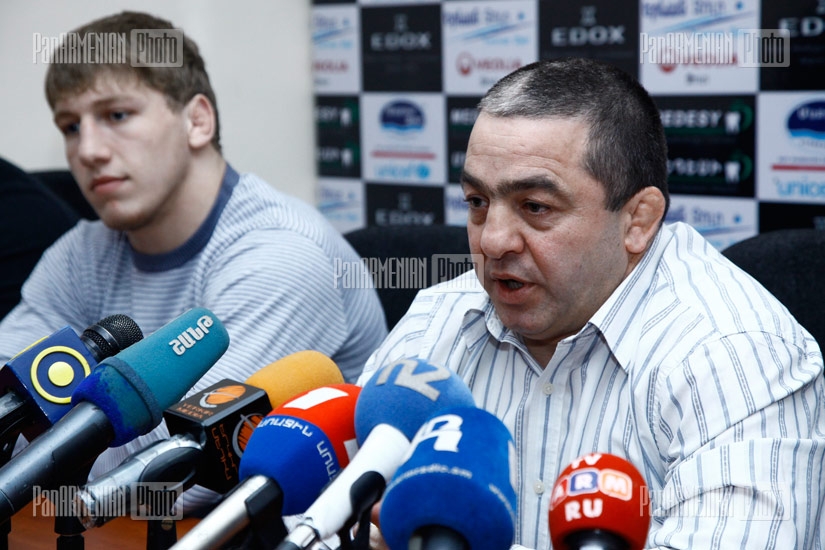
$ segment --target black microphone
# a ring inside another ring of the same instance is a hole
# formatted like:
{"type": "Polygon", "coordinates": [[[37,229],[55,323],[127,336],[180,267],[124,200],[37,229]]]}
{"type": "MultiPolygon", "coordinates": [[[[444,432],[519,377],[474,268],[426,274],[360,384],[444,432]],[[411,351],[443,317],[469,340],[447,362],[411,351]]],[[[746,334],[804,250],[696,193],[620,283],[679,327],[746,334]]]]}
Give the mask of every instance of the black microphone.
{"type": "Polygon", "coordinates": [[[0,520],[5,520],[33,499],[33,492],[36,488],[54,486],[91,464],[107,446],[118,446],[149,432],[161,422],[163,410],[178,401],[218,359],[228,347],[228,333],[218,319],[206,308],[197,308],[183,314],[148,337],[100,363],[78,386],[72,396],[73,408],[50,428],[0,469],[0,520]]]}
{"type": "Polygon", "coordinates": [[[89,375],[99,362],[120,352],[143,338],[142,331],[130,317],[122,314],[115,314],[107,317],[90,326],[79,336],[68,326],[34,343],[10,359],[0,371],[0,458],[0,464],[5,463],[10,457],[20,433],[30,441],[42,433],[66,414],[71,408],[71,395],[83,379],[89,375]]]}
{"type": "Polygon", "coordinates": [[[157,441],[133,454],[108,473],[88,483],[75,494],[76,515],[86,529],[100,526],[115,518],[142,509],[142,515],[156,515],[151,502],[145,502],[139,497],[148,494],[139,490],[141,486],[150,483],[162,483],[166,492],[179,494],[196,484],[223,494],[237,484],[237,469],[243,441],[271,408],[264,390],[231,380],[225,379],[188,398],[165,411],[163,415],[171,435],[168,439],[157,441]]]}

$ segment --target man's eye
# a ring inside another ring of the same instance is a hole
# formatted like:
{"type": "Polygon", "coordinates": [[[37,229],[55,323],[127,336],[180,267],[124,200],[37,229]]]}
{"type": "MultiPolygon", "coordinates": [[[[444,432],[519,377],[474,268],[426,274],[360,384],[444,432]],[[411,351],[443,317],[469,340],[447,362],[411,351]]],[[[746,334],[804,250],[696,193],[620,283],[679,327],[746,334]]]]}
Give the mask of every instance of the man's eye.
{"type": "Polygon", "coordinates": [[[530,202],[525,203],[525,207],[529,212],[534,213],[540,213],[548,211],[548,206],[539,203],[530,202]]]}
{"type": "Polygon", "coordinates": [[[472,196],[464,198],[464,202],[467,203],[470,208],[478,208],[483,207],[484,203],[483,199],[479,197],[472,196]]]}
{"type": "Polygon", "coordinates": [[[59,125],[59,129],[64,136],[76,135],[79,131],[79,123],[75,122],[71,122],[73,123],[68,123],[59,125]]]}
{"type": "Polygon", "coordinates": [[[109,114],[110,119],[114,121],[122,121],[128,118],[129,114],[127,112],[123,111],[114,111],[109,114]]]}

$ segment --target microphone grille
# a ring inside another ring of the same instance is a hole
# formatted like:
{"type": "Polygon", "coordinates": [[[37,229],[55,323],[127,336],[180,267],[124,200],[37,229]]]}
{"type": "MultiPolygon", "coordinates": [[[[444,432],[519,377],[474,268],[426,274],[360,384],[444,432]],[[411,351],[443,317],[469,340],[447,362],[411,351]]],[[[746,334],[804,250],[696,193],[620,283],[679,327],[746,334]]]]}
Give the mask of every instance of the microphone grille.
{"type": "Polygon", "coordinates": [[[82,338],[98,361],[116,354],[144,338],[142,331],[135,321],[125,314],[113,314],[88,327],[82,334],[82,338]]]}

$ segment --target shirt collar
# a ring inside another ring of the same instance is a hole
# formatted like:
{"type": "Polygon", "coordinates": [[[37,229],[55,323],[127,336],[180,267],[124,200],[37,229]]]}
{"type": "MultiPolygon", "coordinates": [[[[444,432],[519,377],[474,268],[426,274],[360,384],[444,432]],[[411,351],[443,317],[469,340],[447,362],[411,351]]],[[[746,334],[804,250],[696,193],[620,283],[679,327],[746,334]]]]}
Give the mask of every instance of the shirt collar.
{"type": "MultiPolygon", "coordinates": [[[[451,289],[459,288],[461,292],[464,312],[460,330],[470,348],[486,339],[488,334],[501,341],[508,331],[503,325],[495,311],[487,293],[483,288],[475,272],[471,269],[449,282],[451,289]]],[[[449,287],[444,290],[450,292],[449,287]]]]}
{"type": "Polygon", "coordinates": [[[631,367],[643,329],[643,321],[639,318],[643,311],[645,302],[656,281],[657,272],[663,254],[673,236],[671,230],[664,226],[658,232],[653,242],[640,261],[593,316],[588,324],[592,324],[601,332],[607,345],[621,367],[626,371],[631,367]]]}
{"type": "Polygon", "coordinates": [[[159,254],[143,254],[132,249],[132,258],[137,269],[147,272],[160,272],[170,270],[182,266],[198,254],[208,243],[224,209],[230,198],[234,189],[239,182],[240,176],[227,162],[218,195],[207,217],[194,234],[184,243],[174,250],[159,254]]]}
{"type": "Polygon", "coordinates": [[[472,273],[472,281],[464,281],[470,282],[465,311],[461,326],[461,332],[470,352],[474,347],[483,343],[491,335],[496,341],[513,345],[522,350],[525,354],[529,353],[520,336],[513,331],[504,326],[493,305],[487,293],[483,288],[476,275],[472,273]]]}

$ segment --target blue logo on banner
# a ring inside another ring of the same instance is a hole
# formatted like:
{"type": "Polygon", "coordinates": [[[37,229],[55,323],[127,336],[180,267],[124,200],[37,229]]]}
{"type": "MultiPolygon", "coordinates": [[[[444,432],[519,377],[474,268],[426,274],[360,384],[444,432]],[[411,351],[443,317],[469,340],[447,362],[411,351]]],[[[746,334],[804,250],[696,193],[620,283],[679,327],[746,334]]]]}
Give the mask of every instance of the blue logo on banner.
{"type": "Polygon", "coordinates": [[[323,186],[320,191],[320,200],[319,209],[325,212],[336,210],[341,210],[347,208],[351,208],[360,206],[355,193],[351,191],[344,191],[331,189],[323,186]]]}
{"type": "Polygon", "coordinates": [[[351,37],[354,34],[355,28],[352,22],[346,17],[340,20],[336,17],[332,17],[316,14],[313,19],[314,26],[312,39],[314,46],[318,47],[323,46],[338,46],[346,49],[350,49],[354,46],[354,42],[351,37]]]}
{"type": "Polygon", "coordinates": [[[405,133],[419,132],[423,130],[425,123],[425,117],[423,112],[418,106],[411,102],[402,100],[390,103],[383,108],[380,114],[380,122],[382,127],[386,130],[395,131],[405,133]]]}
{"type": "Polygon", "coordinates": [[[795,108],[789,117],[787,123],[787,127],[790,133],[794,137],[802,137],[825,141],[825,101],[812,101],[795,108]]]}
{"type": "Polygon", "coordinates": [[[453,11],[445,11],[441,17],[446,26],[455,28],[466,27],[481,27],[472,29],[457,38],[465,42],[477,40],[488,41],[499,39],[504,35],[512,34],[523,29],[532,29],[533,22],[527,20],[527,16],[523,11],[513,12],[506,10],[495,10],[487,7],[482,16],[477,7],[468,12],[461,9],[453,11]]]}
{"type": "Polygon", "coordinates": [[[413,163],[409,163],[405,165],[393,164],[382,164],[377,166],[375,170],[376,177],[380,178],[396,180],[426,180],[430,177],[431,169],[425,164],[413,163]]]}

